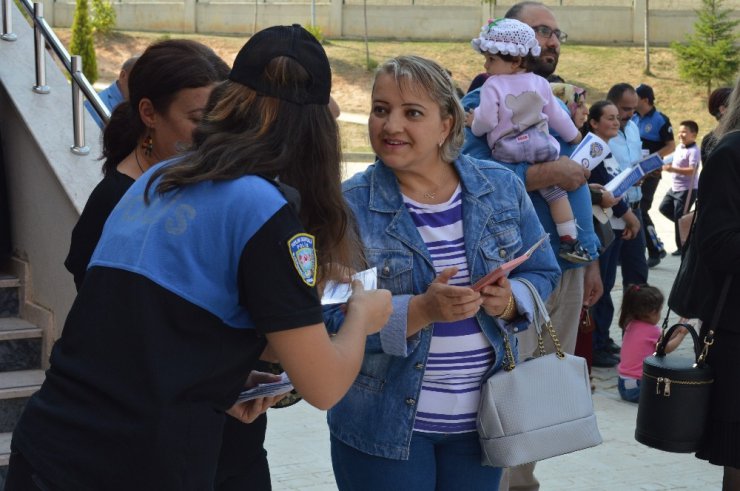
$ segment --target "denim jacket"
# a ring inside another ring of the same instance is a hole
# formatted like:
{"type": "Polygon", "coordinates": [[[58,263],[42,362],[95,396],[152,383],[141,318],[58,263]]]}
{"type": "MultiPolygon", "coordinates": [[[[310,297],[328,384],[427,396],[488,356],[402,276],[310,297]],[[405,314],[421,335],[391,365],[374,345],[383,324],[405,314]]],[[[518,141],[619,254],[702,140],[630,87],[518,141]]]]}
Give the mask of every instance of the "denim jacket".
{"type": "MultiPolygon", "coordinates": [[[[389,289],[393,295],[393,314],[381,331],[367,338],[364,360],[359,375],[347,394],[328,414],[329,430],[335,438],[365,453],[398,460],[408,459],[414,420],[432,334],[432,324],[410,337],[406,337],[408,306],[411,296],[423,293],[435,277],[431,257],[405,206],[394,173],[379,160],[364,172],[344,182],[344,194],[355,215],[369,265],[377,267],[379,288],[389,289]]],[[[465,248],[472,283],[501,264],[521,254],[542,236],[544,232],[522,183],[513,173],[496,163],[461,156],[454,163],[461,181],[465,248]]],[[[525,329],[531,319],[533,304],[530,295],[516,278],[523,277],[531,281],[545,300],[559,279],[560,272],[551,248],[547,242],[512,273],[512,291],[521,317],[508,325],[481,310],[475,316],[494,350],[494,362],[487,376],[501,367],[504,355],[502,329],[509,332],[525,329]]],[[[335,330],[338,323],[327,319],[329,330],[335,330]]]]}

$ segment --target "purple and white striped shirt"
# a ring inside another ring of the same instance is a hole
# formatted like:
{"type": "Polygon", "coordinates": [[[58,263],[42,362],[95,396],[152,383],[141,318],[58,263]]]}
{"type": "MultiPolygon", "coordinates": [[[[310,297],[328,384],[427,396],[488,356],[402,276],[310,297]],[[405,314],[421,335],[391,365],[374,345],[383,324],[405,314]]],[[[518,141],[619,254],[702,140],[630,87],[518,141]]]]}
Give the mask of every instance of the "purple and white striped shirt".
{"type": "MultiPolygon", "coordinates": [[[[476,431],[476,419],[482,378],[493,362],[493,352],[476,319],[472,317],[461,321],[446,323],[435,323],[413,430],[434,433],[460,433],[476,431]]],[[[465,250],[462,214],[462,196],[459,184],[451,199],[446,203],[431,205],[418,203],[403,195],[404,202],[429,252],[437,274],[450,267],[457,267],[458,271],[448,284],[462,286],[471,285],[465,250]]]]}

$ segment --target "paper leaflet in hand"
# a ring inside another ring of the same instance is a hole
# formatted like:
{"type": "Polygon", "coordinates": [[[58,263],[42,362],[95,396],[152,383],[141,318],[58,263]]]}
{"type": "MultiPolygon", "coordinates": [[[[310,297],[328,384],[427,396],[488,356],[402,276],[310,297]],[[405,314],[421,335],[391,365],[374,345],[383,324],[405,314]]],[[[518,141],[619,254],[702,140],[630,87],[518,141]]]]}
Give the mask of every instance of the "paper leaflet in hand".
{"type": "Polygon", "coordinates": [[[613,212],[611,208],[607,208],[605,209],[598,205],[592,205],[592,213],[595,219],[597,219],[600,223],[605,224],[609,221],[609,218],[613,216],[613,212]]]}
{"type": "Polygon", "coordinates": [[[280,375],[281,379],[280,381],[260,384],[250,389],[241,392],[236,402],[239,403],[262,397],[270,397],[288,393],[294,388],[286,373],[282,372],[280,375]]]}
{"type": "Polygon", "coordinates": [[[662,167],[663,161],[658,153],[654,153],[641,160],[629,168],[624,170],[605,185],[604,188],[611,192],[616,197],[620,197],[626,193],[628,189],[649,173],[662,167]]]}
{"type": "Polygon", "coordinates": [[[606,142],[594,134],[589,131],[570,156],[571,159],[583,165],[587,169],[592,170],[601,163],[610,152],[610,148],[606,142]]]}
{"type": "Polygon", "coordinates": [[[542,237],[526,251],[521,255],[516,258],[501,265],[486,275],[473,285],[472,288],[474,291],[478,291],[486,286],[494,283],[503,276],[508,276],[511,271],[524,262],[535,252],[537,248],[541,246],[545,240],[550,236],[546,234],[542,237]]]}
{"type": "MultiPolygon", "coordinates": [[[[352,293],[351,283],[347,283],[330,280],[326,283],[321,301],[322,305],[338,304],[347,302],[352,293]]],[[[362,271],[351,276],[352,280],[360,280],[365,290],[373,290],[377,289],[377,268],[375,267],[362,271]]]]}

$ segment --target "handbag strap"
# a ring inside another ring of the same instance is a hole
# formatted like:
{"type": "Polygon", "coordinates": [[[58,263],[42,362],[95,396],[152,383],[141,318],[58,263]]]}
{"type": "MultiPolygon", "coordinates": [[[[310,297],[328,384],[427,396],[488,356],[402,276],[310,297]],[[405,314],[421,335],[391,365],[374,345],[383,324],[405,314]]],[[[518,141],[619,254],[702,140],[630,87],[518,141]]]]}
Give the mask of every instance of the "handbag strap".
{"type": "MultiPolygon", "coordinates": [[[[543,330],[545,330],[551,338],[555,347],[557,357],[561,359],[565,357],[563,350],[551,321],[550,317],[545,304],[535,286],[528,280],[524,278],[517,278],[516,281],[518,281],[528,289],[534,302],[533,320],[532,324],[537,332],[538,338],[538,347],[539,355],[543,357],[546,353],[544,347],[543,330]]],[[[515,364],[513,355],[507,333],[504,330],[503,334],[507,360],[503,368],[508,371],[515,369],[515,364]]]]}
{"type": "Polygon", "coordinates": [[[719,325],[720,317],[726,302],[733,276],[728,274],[725,279],[713,317],[705,336],[703,349],[697,360],[697,366],[703,366],[706,360],[709,348],[714,342],[714,334],[719,325]]]}
{"type": "Polygon", "coordinates": [[[703,345],[699,352],[699,339],[691,325],[678,323],[668,328],[668,321],[671,310],[669,308],[663,321],[661,335],[656,345],[656,356],[665,356],[665,346],[675,330],[681,326],[686,327],[694,340],[694,348],[696,359],[696,367],[704,367],[709,348],[714,344],[714,336],[723,310],[726,302],[733,276],[728,274],[725,279],[709,328],[705,330],[702,328],[706,333],[703,340],[703,345]]]}
{"type": "Polygon", "coordinates": [[[542,299],[533,284],[528,280],[524,278],[516,278],[520,283],[527,287],[534,302],[533,323],[539,336],[542,334],[542,327],[551,322],[550,316],[542,299]]]}
{"type": "Polygon", "coordinates": [[[686,329],[691,336],[693,341],[695,357],[695,361],[699,359],[702,349],[698,335],[691,324],[683,323],[677,323],[672,326],[662,333],[656,345],[656,350],[654,356],[659,356],[661,357],[666,355],[666,345],[676,330],[682,327],[686,329]]]}

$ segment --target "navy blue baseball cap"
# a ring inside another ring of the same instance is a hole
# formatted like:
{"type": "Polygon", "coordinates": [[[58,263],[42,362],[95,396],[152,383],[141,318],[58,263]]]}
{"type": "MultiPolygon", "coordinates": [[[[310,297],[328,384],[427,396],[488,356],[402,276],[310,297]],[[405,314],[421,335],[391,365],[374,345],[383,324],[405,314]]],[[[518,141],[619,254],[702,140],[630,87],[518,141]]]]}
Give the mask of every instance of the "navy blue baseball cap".
{"type": "Polygon", "coordinates": [[[251,88],[260,94],[274,97],[301,105],[314,104],[328,105],[331,88],[331,71],[329,61],[323,48],[316,38],[298,24],[290,26],[274,26],[258,32],[250,38],[238,53],[229,76],[230,80],[251,88]],[[310,76],[309,84],[302,86],[277,86],[264,77],[264,69],[274,59],[282,56],[290,57],[300,64],[310,76]]]}
{"type": "Polygon", "coordinates": [[[644,84],[640,84],[635,90],[639,98],[646,98],[651,104],[654,102],[655,98],[653,90],[651,86],[644,84]]]}

